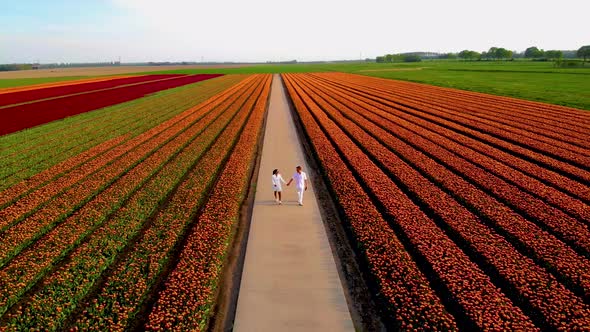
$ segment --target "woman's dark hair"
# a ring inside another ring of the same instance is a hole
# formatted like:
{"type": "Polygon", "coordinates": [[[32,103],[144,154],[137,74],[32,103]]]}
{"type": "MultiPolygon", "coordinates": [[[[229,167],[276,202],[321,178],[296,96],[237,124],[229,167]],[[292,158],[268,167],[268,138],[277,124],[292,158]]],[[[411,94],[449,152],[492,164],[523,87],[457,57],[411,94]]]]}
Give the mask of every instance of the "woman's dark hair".
{"type": "Polygon", "coordinates": [[[278,173],[278,169],[274,169],[272,174],[275,175],[278,173]]]}

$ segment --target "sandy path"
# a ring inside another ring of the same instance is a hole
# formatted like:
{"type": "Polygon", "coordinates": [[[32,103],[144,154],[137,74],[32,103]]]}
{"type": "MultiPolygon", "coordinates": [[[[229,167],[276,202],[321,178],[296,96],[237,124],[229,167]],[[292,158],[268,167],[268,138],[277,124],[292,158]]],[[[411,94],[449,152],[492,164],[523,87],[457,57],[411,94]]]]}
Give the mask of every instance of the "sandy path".
{"type": "Polygon", "coordinates": [[[305,193],[303,208],[297,205],[297,195],[293,184],[289,187],[283,186],[283,206],[276,205],[272,197],[271,178],[273,168],[280,168],[287,182],[299,163],[307,170],[304,152],[298,142],[298,138],[280,77],[276,74],[273,80],[269,110],[250,230],[233,331],[355,331],[353,326],[330,246],[327,238],[313,187],[305,193]]]}

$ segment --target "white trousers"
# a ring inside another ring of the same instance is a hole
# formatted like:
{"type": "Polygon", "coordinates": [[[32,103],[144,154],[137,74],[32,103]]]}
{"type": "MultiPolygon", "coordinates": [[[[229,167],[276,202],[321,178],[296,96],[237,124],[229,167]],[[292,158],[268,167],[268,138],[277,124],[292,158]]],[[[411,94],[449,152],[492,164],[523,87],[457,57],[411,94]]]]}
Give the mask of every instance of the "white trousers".
{"type": "Polygon", "coordinates": [[[298,199],[298,203],[302,204],[303,202],[304,188],[297,188],[298,199]]]}

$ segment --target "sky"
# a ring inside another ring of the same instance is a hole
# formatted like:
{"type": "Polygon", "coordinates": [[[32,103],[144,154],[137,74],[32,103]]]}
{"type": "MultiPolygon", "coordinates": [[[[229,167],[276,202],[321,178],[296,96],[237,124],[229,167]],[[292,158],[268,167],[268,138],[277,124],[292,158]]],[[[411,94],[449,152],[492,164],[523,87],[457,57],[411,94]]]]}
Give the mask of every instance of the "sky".
{"type": "Polygon", "coordinates": [[[104,62],[117,60],[120,56],[122,62],[169,61],[210,61],[255,62],[296,60],[305,61],[369,58],[384,54],[417,51],[456,52],[466,49],[484,51],[493,46],[521,51],[530,46],[546,49],[575,49],[590,44],[590,31],[587,26],[590,1],[578,0],[559,2],[544,0],[501,0],[487,1],[465,0],[402,0],[301,0],[291,1],[269,0],[192,0],[0,0],[0,63],[104,62]]]}

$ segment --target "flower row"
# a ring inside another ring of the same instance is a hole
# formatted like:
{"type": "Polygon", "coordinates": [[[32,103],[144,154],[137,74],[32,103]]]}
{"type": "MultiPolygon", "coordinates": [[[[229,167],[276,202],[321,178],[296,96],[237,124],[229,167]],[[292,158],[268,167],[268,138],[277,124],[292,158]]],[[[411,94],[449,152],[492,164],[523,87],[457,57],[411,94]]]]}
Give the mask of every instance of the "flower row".
{"type": "MultiPolygon", "coordinates": [[[[348,161],[352,170],[382,208],[385,214],[391,218],[392,228],[397,230],[408,242],[416,260],[423,261],[431,272],[428,276],[442,283],[449,292],[445,297],[449,299],[462,315],[466,316],[468,321],[479,329],[534,329],[534,325],[518,307],[514,306],[510,300],[491,282],[489,278],[426,214],[368,157],[342,129],[342,124],[335,122],[324,112],[322,107],[334,117],[339,110],[322,100],[321,105],[313,98],[314,92],[308,87],[303,87],[301,82],[295,79],[300,95],[320,125],[340,152],[341,157],[348,161]]],[[[371,140],[369,135],[352,126],[346,129],[355,131],[354,139],[369,145],[371,140]]],[[[445,200],[436,192],[430,192],[433,200],[445,200]]],[[[392,158],[382,153],[387,150],[377,143],[381,149],[382,159],[392,158]]]]}
{"type": "MultiPolygon", "coordinates": [[[[40,242],[53,236],[53,242],[57,241],[69,246],[68,261],[53,272],[42,277],[38,290],[22,301],[25,305],[20,305],[5,317],[8,322],[16,326],[43,326],[47,324],[61,324],[68,314],[77,307],[78,303],[92,287],[123,249],[132,245],[134,239],[158,209],[161,202],[172,193],[184,176],[200,158],[232,119],[238,122],[244,122],[244,117],[234,118],[246,96],[242,96],[237,100],[231,95],[225,100],[221,100],[212,106],[219,110],[211,113],[211,123],[201,129],[196,137],[189,128],[176,139],[185,142],[179,151],[173,143],[164,146],[106,190],[104,197],[99,196],[81,209],[71,220],[67,220],[59,230],[70,230],[66,233],[46,235],[40,242]],[[124,202],[115,202],[114,198],[124,196],[124,192],[139,182],[141,187],[124,202]],[[64,238],[74,238],[82,236],[88,237],[83,241],[69,242],[64,238]],[[115,211],[107,211],[113,207],[117,207],[115,211]]],[[[12,280],[13,283],[22,283],[22,280],[12,280]]],[[[54,247],[52,251],[63,249],[54,247]]]]}
{"type": "Polygon", "coordinates": [[[347,223],[357,243],[356,247],[364,258],[378,288],[384,309],[397,328],[404,329],[445,330],[457,330],[456,320],[447,312],[441,300],[431,286],[429,281],[419,268],[396,235],[374,205],[365,191],[355,179],[353,174],[316,122],[294,84],[294,80],[291,75],[283,75],[290,96],[329,184],[336,196],[336,200],[346,218],[347,223]]]}
{"type": "MultiPolygon", "coordinates": [[[[590,324],[590,310],[579,298],[559,284],[555,278],[528,258],[517,251],[502,237],[488,228],[480,219],[443,191],[425,178],[417,171],[386,147],[393,149],[403,157],[422,154],[395,138],[387,131],[363,118],[360,114],[354,112],[342,103],[322,92],[322,87],[311,83],[306,91],[322,109],[370,155],[377,160],[381,167],[404,184],[409,192],[429,208],[456,236],[455,242],[466,244],[469,250],[475,253],[482,266],[492,266],[508,286],[508,292],[514,289],[517,293],[515,298],[541,313],[545,319],[545,324],[558,328],[565,326],[569,329],[590,324]]],[[[431,172],[441,172],[441,166],[422,156],[426,163],[423,167],[431,172]]],[[[589,264],[581,258],[579,268],[589,264]]]]}
{"type": "MultiPolygon", "coordinates": [[[[223,131],[210,148],[192,168],[170,198],[165,209],[158,211],[151,225],[133,245],[128,255],[113,268],[113,272],[104,278],[104,284],[93,298],[80,306],[87,308],[75,318],[74,326],[81,328],[92,327],[111,331],[116,330],[124,330],[136,316],[145,301],[149,299],[158,280],[167,266],[171,264],[174,252],[187,230],[191,227],[196,214],[207,196],[214,181],[222,168],[223,163],[236,141],[257,98],[265,98],[261,94],[263,86],[267,78],[260,76],[259,86],[248,98],[245,104],[234,106],[241,111],[223,131]]],[[[194,147],[188,147],[187,151],[196,151],[194,147]]]]}
{"type": "Polygon", "coordinates": [[[148,82],[140,84],[119,87],[113,89],[99,90],[82,94],[78,94],[8,107],[2,109],[0,113],[0,135],[3,135],[73,115],[87,112],[93,110],[139,98],[148,94],[205,80],[220,76],[216,74],[203,74],[199,75],[191,75],[148,82]]]}
{"type": "MultiPolygon", "coordinates": [[[[140,188],[172,158],[209,128],[219,128],[219,122],[228,121],[231,114],[224,111],[243,95],[243,91],[238,90],[224,99],[220,99],[201,108],[207,114],[202,120],[195,123],[191,120],[186,122],[182,120],[177,123],[185,126],[182,133],[156,149],[153,153],[112,183],[108,188],[98,194],[73,214],[59,223],[53,229],[42,236],[36,235],[39,239],[0,270],[3,281],[0,285],[5,286],[6,298],[1,302],[3,311],[14,302],[35,282],[45,274],[49,268],[61,260],[67,253],[73,249],[114,213],[123,213],[118,210],[140,188]]],[[[130,159],[134,159],[134,153],[139,154],[139,149],[125,155],[130,159]]],[[[81,185],[88,185],[88,181],[83,181],[81,185]]],[[[147,203],[147,207],[156,208],[147,203]]],[[[103,255],[103,250],[97,253],[103,255]]]]}
{"type": "Polygon", "coordinates": [[[206,325],[209,310],[214,300],[214,296],[220,276],[220,272],[227,252],[232,242],[232,237],[240,215],[240,209],[250,183],[260,136],[262,132],[264,118],[270,89],[271,75],[265,75],[264,88],[255,105],[253,111],[228,160],[222,167],[221,173],[193,227],[188,231],[186,243],[181,250],[178,263],[166,279],[163,291],[158,294],[157,300],[149,314],[148,320],[144,328],[148,330],[201,330],[206,325]]]}
{"type": "Polygon", "coordinates": [[[522,247],[537,260],[547,266],[557,275],[580,290],[586,299],[590,294],[590,279],[585,271],[590,270],[590,263],[561,241],[540,228],[534,223],[525,219],[506,206],[462,178],[409,145],[408,141],[404,142],[391,134],[403,131],[403,119],[387,117],[389,114],[357,101],[353,103],[351,99],[326,85],[315,82],[316,86],[320,87],[325,91],[332,92],[333,96],[348,105],[339,108],[345,115],[372,135],[379,138],[383,144],[393,149],[405,160],[410,163],[432,181],[452,195],[463,204],[476,210],[477,214],[488,220],[501,232],[508,235],[508,239],[517,246],[522,247]]]}
{"type": "Polygon", "coordinates": [[[130,138],[140,134],[161,123],[166,121],[204,101],[208,97],[216,94],[241,80],[241,77],[226,76],[201,84],[179,89],[174,89],[159,93],[127,103],[120,104],[60,121],[51,123],[2,138],[1,142],[9,145],[1,152],[6,152],[0,159],[0,176],[4,178],[0,190],[15,184],[24,179],[28,181],[30,177],[83,152],[110,139],[126,135],[130,138]]]}

